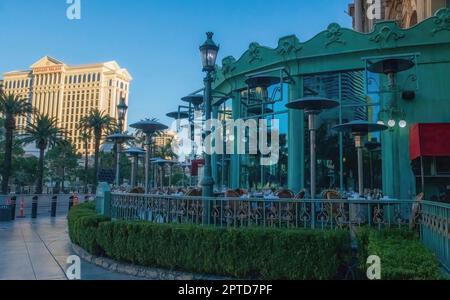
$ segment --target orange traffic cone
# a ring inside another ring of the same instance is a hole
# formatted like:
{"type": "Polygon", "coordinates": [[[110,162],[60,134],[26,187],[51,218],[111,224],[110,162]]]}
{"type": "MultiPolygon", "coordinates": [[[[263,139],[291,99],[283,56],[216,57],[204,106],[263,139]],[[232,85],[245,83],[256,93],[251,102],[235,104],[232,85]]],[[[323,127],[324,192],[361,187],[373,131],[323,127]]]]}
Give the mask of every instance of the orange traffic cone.
{"type": "Polygon", "coordinates": [[[24,198],[22,197],[20,205],[19,215],[18,218],[25,218],[25,212],[24,214],[25,205],[24,198]]]}

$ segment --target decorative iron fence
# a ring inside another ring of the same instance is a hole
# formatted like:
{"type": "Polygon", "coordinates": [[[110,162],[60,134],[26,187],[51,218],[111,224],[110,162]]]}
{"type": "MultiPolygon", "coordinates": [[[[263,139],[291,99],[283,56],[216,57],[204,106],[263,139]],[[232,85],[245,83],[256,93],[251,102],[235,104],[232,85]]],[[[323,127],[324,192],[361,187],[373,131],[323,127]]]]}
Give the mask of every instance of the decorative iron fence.
{"type": "Polygon", "coordinates": [[[368,226],[380,229],[387,228],[399,228],[408,226],[412,228],[420,228],[421,237],[424,244],[436,254],[446,268],[450,270],[450,205],[430,202],[419,202],[408,200],[381,200],[377,201],[357,200],[312,200],[262,199],[209,198],[127,194],[111,194],[111,215],[114,220],[145,221],[156,223],[196,224],[211,225],[223,227],[237,227],[260,226],[278,228],[353,229],[359,227],[368,226]]]}
{"type": "Polygon", "coordinates": [[[351,225],[361,226],[366,225],[382,228],[389,227],[398,227],[409,225],[411,221],[411,214],[415,201],[374,201],[368,202],[364,200],[320,200],[254,199],[214,198],[162,196],[125,194],[111,194],[111,214],[114,219],[127,220],[143,220],[158,223],[175,223],[206,224],[225,227],[260,226],[294,228],[347,228],[351,225]]]}
{"type": "Polygon", "coordinates": [[[437,255],[441,262],[448,272],[450,272],[450,204],[437,203],[431,202],[423,202],[421,205],[421,237],[424,244],[437,255]]]}

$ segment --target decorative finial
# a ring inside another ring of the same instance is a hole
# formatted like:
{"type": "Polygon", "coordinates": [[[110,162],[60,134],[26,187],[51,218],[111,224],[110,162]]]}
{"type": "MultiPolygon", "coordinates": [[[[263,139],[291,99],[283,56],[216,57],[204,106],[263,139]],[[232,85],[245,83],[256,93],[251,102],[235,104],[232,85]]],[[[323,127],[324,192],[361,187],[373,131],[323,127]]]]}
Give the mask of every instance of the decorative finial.
{"type": "Polygon", "coordinates": [[[212,39],[214,34],[213,32],[207,32],[206,34],[208,39],[212,39]]]}

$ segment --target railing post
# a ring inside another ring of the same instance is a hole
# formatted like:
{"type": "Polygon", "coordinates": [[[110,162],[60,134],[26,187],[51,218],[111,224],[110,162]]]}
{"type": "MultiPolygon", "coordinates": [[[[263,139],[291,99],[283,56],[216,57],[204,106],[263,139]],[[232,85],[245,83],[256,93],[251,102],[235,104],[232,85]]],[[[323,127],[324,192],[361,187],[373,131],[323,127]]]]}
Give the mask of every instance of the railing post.
{"type": "Polygon", "coordinates": [[[104,196],[104,207],[103,216],[108,217],[106,218],[111,218],[111,191],[105,191],[104,196]]]}
{"type": "Polygon", "coordinates": [[[96,210],[97,214],[104,215],[108,214],[109,218],[110,217],[111,211],[111,205],[110,198],[111,192],[110,188],[108,184],[103,182],[99,184],[96,193],[96,210]]]}
{"type": "Polygon", "coordinates": [[[32,214],[31,218],[34,219],[38,218],[37,217],[38,200],[38,196],[34,196],[32,199],[32,214]]]}
{"type": "Polygon", "coordinates": [[[72,196],[74,195],[70,196],[69,201],[68,212],[69,210],[69,213],[72,208],[74,204],[74,196],[72,196]]]}
{"type": "Polygon", "coordinates": [[[56,217],[57,201],[57,196],[53,196],[52,198],[51,205],[51,217],[56,217]]]}
{"type": "Polygon", "coordinates": [[[11,210],[12,208],[11,213],[12,213],[11,218],[14,222],[16,215],[17,198],[18,197],[14,196],[11,199],[11,210]]]}

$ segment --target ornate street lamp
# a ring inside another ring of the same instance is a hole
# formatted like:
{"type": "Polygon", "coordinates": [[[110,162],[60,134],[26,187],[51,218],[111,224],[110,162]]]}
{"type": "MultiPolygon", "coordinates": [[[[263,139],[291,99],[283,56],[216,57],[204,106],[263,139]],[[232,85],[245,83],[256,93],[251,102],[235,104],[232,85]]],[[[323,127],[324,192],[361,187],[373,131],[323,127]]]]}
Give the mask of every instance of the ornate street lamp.
{"type": "Polygon", "coordinates": [[[107,139],[114,142],[116,166],[116,171],[115,182],[118,187],[120,184],[120,152],[121,144],[129,141],[135,139],[127,134],[122,133],[123,129],[123,125],[128,108],[125,102],[125,98],[122,97],[120,102],[117,106],[118,116],[118,126],[115,134],[108,136],[107,139]]]}
{"type": "MultiPolygon", "coordinates": [[[[203,67],[203,71],[206,72],[206,76],[204,80],[205,88],[204,94],[205,112],[206,117],[205,120],[208,124],[211,118],[212,108],[212,82],[213,80],[212,73],[215,69],[217,56],[219,50],[219,46],[214,43],[213,38],[213,33],[208,31],[207,35],[207,39],[204,44],[200,46],[201,58],[203,67]]],[[[204,155],[205,164],[204,169],[204,176],[202,180],[201,184],[203,188],[202,197],[212,197],[213,191],[214,181],[212,177],[211,156],[205,152],[204,155]]],[[[205,130],[206,136],[210,135],[212,129],[208,126],[205,130]]],[[[212,145],[206,145],[206,147],[210,147],[212,145]]],[[[204,209],[208,212],[208,208],[204,209]]]]}
{"type": "Polygon", "coordinates": [[[119,129],[121,133],[123,129],[123,123],[125,119],[126,114],[128,109],[128,107],[125,101],[125,98],[122,98],[120,102],[117,106],[118,115],[119,125],[119,129]]]}
{"type": "Polygon", "coordinates": [[[215,43],[212,39],[214,34],[211,32],[207,32],[206,35],[207,35],[207,39],[203,45],[200,48],[202,63],[203,67],[203,71],[209,73],[215,70],[216,61],[218,53],[220,47],[217,45],[215,43]]]}

